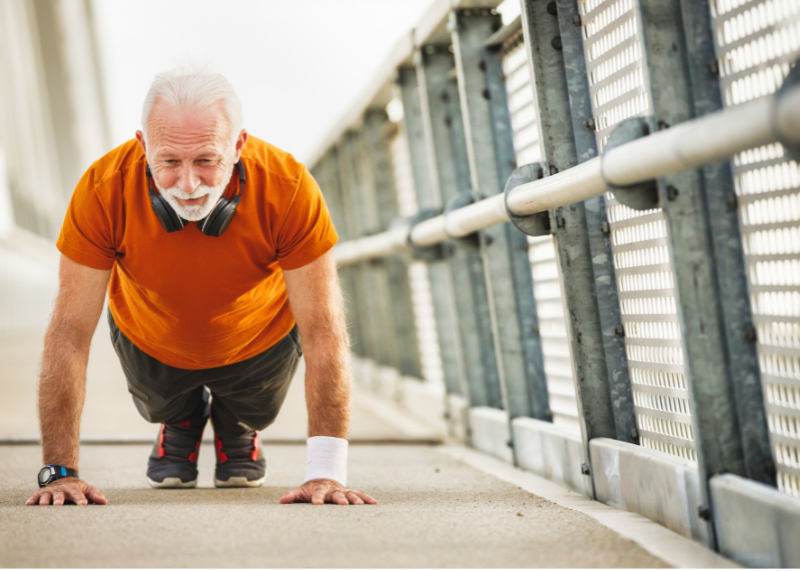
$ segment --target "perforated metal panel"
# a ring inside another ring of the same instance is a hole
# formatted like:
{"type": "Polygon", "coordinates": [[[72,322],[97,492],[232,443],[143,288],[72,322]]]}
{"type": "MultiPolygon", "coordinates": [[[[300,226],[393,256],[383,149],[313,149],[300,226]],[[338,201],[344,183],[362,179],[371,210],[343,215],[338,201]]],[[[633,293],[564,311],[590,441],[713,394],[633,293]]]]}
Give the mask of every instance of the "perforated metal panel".
{"type": "MultiPolygon", "coordinates": [[[[637,424],[642,445],[696,462],[691,414],[689,408],[681,333],[678,321],[666,217],[661,210],[635,211],[619,203],[610,194],[606,197],[611,240],[637,424]]],[[[649,87],[637,3],[633,0],[583,0],[578,3],[584,24],[584,44],[598,146],[601,152],[613,128],[624,118],[649,115],[651,109],[649,87]]]]}
{"type": "MultiPolygon", "coordinates": [[[[529,237],[529,250],[534,286],[534,297],[536,302],[550,405],[554,423],[576,433],[580,432],[572,362],[567,330],[564,303],[553,236],[529,237]]],[[[541,161],[540,134],[534,88],[522,32],[521,30],[502,46],[503,64],[506,82],[517,164],[521,165],[541,161]]]]}
{"type": "MultiPolygon", "coordinates": [[[[444,383],[444,377],[430,284],[427,268],[424,262],[414,262],[409,265],[409,276],[413,308],[423,375],[425,380],[435,383],[444,383]]],[[[401,130],[390,142],[390,149],[400,216],[406,217],[413,216],[418,210],[408,143],[404,134],[401,130]]]]}
{"type": "MultiPolygon", "coordinates": [[[[733,167],[753,313],[757,331],[759,359],[772,446],[778,469],[779,489],[800,497],[800,174],[797,163],[786,159],[781,144],[774,144],[744,152],[734,158],[733,167]]],[[[732,106],[774,93],[789,71],[790,65],[800,54],[800,0],[718,0],[711,2],[721,83],[725,105],[732,106]]]]}

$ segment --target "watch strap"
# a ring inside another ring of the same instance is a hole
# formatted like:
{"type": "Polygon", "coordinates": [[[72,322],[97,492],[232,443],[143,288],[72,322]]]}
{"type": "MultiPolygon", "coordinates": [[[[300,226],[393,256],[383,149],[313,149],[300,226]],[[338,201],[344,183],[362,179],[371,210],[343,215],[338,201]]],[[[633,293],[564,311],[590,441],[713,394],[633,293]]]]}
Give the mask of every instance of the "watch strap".
{"type": "Polygon", "coordinates": [[[66,467],[58,465],[53,464],[49,464],[44,467],[50,467],[52,470],[51,477],[47,483],[43,484],[40,481],[38,486],[43,487],[57,480],[68,477],[72,477],[79,478],[79,474],[76,470],[66,467]]]}

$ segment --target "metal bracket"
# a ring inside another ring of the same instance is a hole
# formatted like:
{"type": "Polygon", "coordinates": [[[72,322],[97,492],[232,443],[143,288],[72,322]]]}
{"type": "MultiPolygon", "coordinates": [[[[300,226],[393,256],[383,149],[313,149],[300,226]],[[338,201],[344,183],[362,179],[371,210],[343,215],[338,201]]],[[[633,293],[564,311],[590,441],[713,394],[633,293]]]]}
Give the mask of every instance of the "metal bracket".
{"type": "Polygon", "coordinates": [[[787,91],[800,83],[800,60],[797,60],[775,95],[775,101],[773,107],[773,123],[778,140],[784,146],[785,155],[792,160],[800,163],[800,147],[795,143],[790,142],[786,140],[780,127],[777,116],[777,110],[780,105],[780,101],[787,91]]]}
{"type": "Polygon", "coordinates": [[[529,236],[542,236],[551,234],[550,220],[550,216],[548,211],[538,213],[526,216],[520,216],[515,214],[509,209],[508,202],[508,198],[511,191],[517,187],[532,181],[543,179],[544,175],[545,163],[538,162],[520,166],[512,173],[507,182],[505,188],[505,208],[511,223],[520,231],[529,236]]]}
{"type": "MultiPolygon", "coordinates": [[[[606,182],[608,188],[621,203],[635,210],[645,210],[654,209],[660,207],[658,187],[655,179],[623,187],[606,182]]],[[[623,120],[612,132],[604,148],[604,152],[646,136],[650,134],[652,118],[634,117],[623,120]]]]}
{"type": "MultiPolygon", "coordinates": [[[[453,247],[449,244],[441,242],[430,246],[418,246],[414,244],[411,237],[412,232],[409,232],[408,239],[408,244],[411,251],[411,257],[416,260],[431,262],[442,260],[448,258],[452,253],[453,247]]],[[[442,212],[437,209],[422,209],[417,214],[410,218],[409,223],[412,230],[418,224],[426,220],[439,216],[442,212]]]]}
{"type": "MultiPolygon", "coordinates": [[[[449,199],[444,209],[445,219],[448,213],[463,207],[472,204],[480,199],[473,190],[460,191],[449,199]]],[[[469,235],[461,237],[457,237],[449,236],[450,239],[456,246],[468,251],[480,251],[480,233],[476,232],[469,235]]]]}

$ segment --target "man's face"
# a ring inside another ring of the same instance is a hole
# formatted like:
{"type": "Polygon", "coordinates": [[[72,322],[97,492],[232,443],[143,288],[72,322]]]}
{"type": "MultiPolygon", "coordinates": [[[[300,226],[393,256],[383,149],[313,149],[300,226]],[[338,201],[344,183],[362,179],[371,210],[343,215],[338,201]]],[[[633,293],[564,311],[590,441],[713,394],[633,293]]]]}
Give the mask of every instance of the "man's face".
{"type": "Polygon", "coordinates": [[[220,102],[201,110],[176,111],[158,100],[151,111],[148,126],[148,139],[146,145],[140,130],[136,135],[146,155],[157,188],[178,215],[187,220],[196,221],[208,215],[224,192],[247,136],[245,130],[241,133],[235,145],[231,143],[230,128],[220,102]]]}

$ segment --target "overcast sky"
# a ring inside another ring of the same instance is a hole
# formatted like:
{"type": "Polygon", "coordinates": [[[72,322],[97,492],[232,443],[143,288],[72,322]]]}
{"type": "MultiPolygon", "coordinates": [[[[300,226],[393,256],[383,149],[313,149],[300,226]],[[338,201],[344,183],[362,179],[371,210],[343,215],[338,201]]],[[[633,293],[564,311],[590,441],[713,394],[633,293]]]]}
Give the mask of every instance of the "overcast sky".
{"type": "Polygon", "coordinates": [[[252,133],[305,160],[367,84],[399,38],[413,28],[433,0],[158,0],[94,0],[94,5],[114,146],[131,138],[139,127],[142,101],[154,75],[186,60],[208,65],[228,77],[243,102],[245,127],[252,133]]]}

